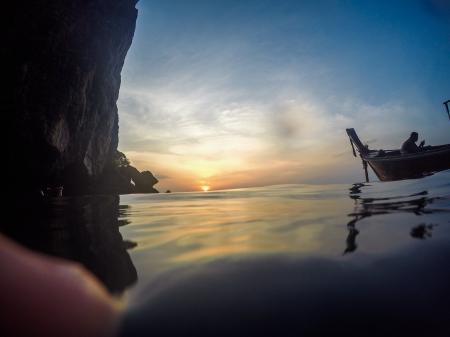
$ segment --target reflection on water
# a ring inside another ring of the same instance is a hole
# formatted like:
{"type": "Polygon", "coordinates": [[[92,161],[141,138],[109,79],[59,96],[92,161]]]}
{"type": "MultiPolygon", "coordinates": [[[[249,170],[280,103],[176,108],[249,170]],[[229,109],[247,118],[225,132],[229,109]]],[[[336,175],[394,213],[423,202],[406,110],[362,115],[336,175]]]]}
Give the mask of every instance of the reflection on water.
{"type": "Polygon", "coordinates": [[[418,239],[422,239],[431,238],[432,236],[432,232],[433,228],[437,225],[429,224],[430,225],[423,224],[419,224],[421,225],[416,226],[411,229],[411,236],[418,239]]]}
{"type": "Polygon", "coordinates": [[[146,282],[162,271],[184,265],[195,265],[222,258],[238,259],[247,256],[274,254],[301,254],[305,256],[339,257],[357,251],[365,255],[388,254],[396,250],[414,244],[410,238],[419,236],[412,228],[424,223],[427,229],[431,224],[446,223],[450,209],[449,196],[448,173],[418,181],[407,181],[392,183],[355,184],[351,187],[340,185],[310,186],[302,185],[290,185],[205,193],[175,193],[168,195],[123,196],[120,204],[128,206],[122,217],[132,223],[120,229],[124,236],[139,244],[131,253],[140,273],[141,280],[146,282]]]}
{"type": "Polygon", "coordinates": [[[352,219],[347,225],[348,231],[348,235],[346,239],[346,247],[344,253],[345,254],[353,252],[357,249],[356,238],[356,237],[359,233],[359,232],[355,227],[356,219],[352,219]]]}
{"type": "Polygon", "coordinates": [[[139,272],[140,284],[132,292],[133,301],[123,328],[123,336],[144,336],[152,333],[159,336],[177,336],[187,334],[198,336],[312,336],[336,335],[357,336],[449,336],[450,271],[447,266],[450,258],[450,172],[420,180],[388,183],[356,184],[350,187],[339,185],[315,186],[291,185],[197,194],[193,193],[150,196],[127,196],[120,201],[130,207],[124,217],[132,222],[120,230],[124,236],[138,242],[138,246],[130,252],[139,272]],[[430,237],[433,230],[433,240],[415,240],[430,237]]]}
{"type": "MultiPolygon", "coordinates": [[[[450,209],[446,208],[435,208],[432,204],[436,202],[447,203],[449,196],[440,196],[430,197],[427,190],[403,196],[364,197],[363,188],[370,188],[370,184],[356,183],[349,189],[349,197],[354,200],[354,211],[348,215],[352,218],[347,224],[348,234],[346,242],[347,246],[343,254],[354,252],[357,248],[356,237],[359,233],[356,224],[367,217],[397,213],[412,213],[416,215],[432,214],[434,212],[449,213],[450,209]]],[[[431,224],[420,224],[410,229],[411,236],[415,238],[425,239],[427,237],[431,237],[431,231],[435,225],[431,224]]],[[[445,215],[441,218],[445,219],[445,215]]]]}
{"type": "Polygon", "coordinates": [[[126,249],[137,245],[131,241],[124,241],[119,231],[119,225],[126,225],[129,221],[117,221],[126,206],[119,206],[119,196],[101,196],[99,197],[55,198],[41,199],[38,203],[34,199],[33,204],[25,203],[17,206],[13,221],[2,224],[2,232],[30,248],[52,255],[80,262],[100,279],[111,292],[119,293],[137,281],[136,270],[126,249]]]}
{"type": "Polygon", "coordinates": [[[203,193],[181,193],[121,196],[120,201],[116,198],[98,197],[54,200],[31,215],[17,215],[20,225],[8,226],[4,231],[36,249],[82,262],[90,269],[113,291],[118,292],[128,289],[130,307],[121,334],[128,336],[150,335],[165,336],[189,335],[198,336],[310,336],[336,335],[357,336],[449,336],[450,295],[448,262],[450,258],[450,172],[446,171],[424,179],[385,183],[342,185],[287,185],[203,193]]]}

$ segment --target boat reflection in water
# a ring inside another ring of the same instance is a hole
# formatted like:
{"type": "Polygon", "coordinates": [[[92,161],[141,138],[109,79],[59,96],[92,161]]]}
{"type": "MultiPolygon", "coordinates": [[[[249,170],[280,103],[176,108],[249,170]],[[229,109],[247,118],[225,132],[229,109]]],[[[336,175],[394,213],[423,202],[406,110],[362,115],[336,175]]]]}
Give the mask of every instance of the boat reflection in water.
{"type": "Polygon", "coordinates": [[[12,220],[1,225],[2,232],[22,244],[34,250],[78,262],[82,264],[95,275],[107,288],[112,293],[121,293],[128,287],[137,281],[137,272],[126,249],[136,245],[130,241],[124,241],[119,231],[119,226],[126,224],[126,220],[118,221],[120,215],[126,206],[119,207],[119,196],[90,196],[86,197],[43,198],[32,203],[24,202],[16,207],[12,220]]]}
{"type": "MultiPolygon", "coordinates": [[[[438,212],[449,213],[448,209],[435,209],[431,206],[435,200],[444,200],[447,198],[439,197],[430,197],[428,191],[423,191],[409,195],[403,196],[377,197],[365,197],[361,196],[363,188],[371,185],[360,183],[355,183],[349,190],[349,197],[354,200],[354,211],[348,215],[352,218],[347,224],[348,234],[346,241],[347,246],[343,254],[354,252],[357,248],[356,237],[359,233],[356,224],[360,221],[368,217],[398,213],[411,213],[419,216],[425,214],[430,214],[434,212],[438,212]]],[[[410,233],[413,238],[423,239],[431,237],[432,230],[437,225],[422,223],[410,229],[410,233]]]]}

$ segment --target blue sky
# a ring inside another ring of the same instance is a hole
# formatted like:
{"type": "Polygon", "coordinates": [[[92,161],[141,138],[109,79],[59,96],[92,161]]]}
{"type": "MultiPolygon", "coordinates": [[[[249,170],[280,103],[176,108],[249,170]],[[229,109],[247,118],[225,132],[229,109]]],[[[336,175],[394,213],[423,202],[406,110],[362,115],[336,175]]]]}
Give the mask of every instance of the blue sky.
{"type": "Polygon", "coordinates": [[[450,2],[441,0],[357,1],[275,1],[199,0],[195,1],[141,0],[135,37],[124,66],[119,102],[120,128],[120,147],[138,168],[152,170],[160,179],[159,189],[194,190],[205,183],[213,188],[230,188],[283,183],[313,183],[352,182],[361,180],[359,162],[352,159],[345,133],[345,127],[355,127],[362,138],[374,148],[397,148],[411,131],[415,130],[430,143],[450,143],[450,124],[441,103],[450,97],[450,2]]]}

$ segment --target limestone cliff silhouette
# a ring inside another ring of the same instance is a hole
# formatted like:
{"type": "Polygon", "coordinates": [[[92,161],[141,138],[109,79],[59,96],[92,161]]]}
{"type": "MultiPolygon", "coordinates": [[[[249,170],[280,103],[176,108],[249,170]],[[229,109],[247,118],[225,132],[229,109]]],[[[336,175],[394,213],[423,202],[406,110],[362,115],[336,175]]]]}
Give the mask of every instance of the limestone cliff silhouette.
{"type": "Polygon", "coordinates": [[[118,115],[116,103],[118,97],[121,79],[120,75],[126,54],[132,42],[137,15],[136,0],[72,0],[68,1],[50,0],[37,1],[25,0],[18,2],[10,2],[7,13],[3,19],[6,27],[1,54],[3,69],[3,81],[6,85],[0,105],[4,118],[7,175],[11,193],[19,191],[20,194],[47,186],[65,185],[64,194],[78,194],[89,193],[90,181],[101,174],[106,163],[118,148],[118,115]]]}

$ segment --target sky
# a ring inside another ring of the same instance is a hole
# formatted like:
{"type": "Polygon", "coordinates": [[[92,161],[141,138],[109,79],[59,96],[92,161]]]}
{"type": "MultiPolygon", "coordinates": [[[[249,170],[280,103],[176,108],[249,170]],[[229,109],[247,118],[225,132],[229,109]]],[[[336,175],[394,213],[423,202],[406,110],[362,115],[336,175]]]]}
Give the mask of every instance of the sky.
{"type": "Polygon", "coordinates": [[[450,122],[441,103],[450,98],[450,0],[300,0],[294,1],[260,0],[142,0],[137,5],[139,11],[134,39],[124,64],[119,100],[119,147],[139,170],[151,170],[160,181],[155,187],[161,191],[196,191],[207,185],[212,190],[295,183],[321,184],[328,183],[351,183],[364,180],[360,160],[353,158],[345,128],[354,127],[362,140],[372,148],[398,148],[413,130],[429,144],[450,143],[450,122]]]}

